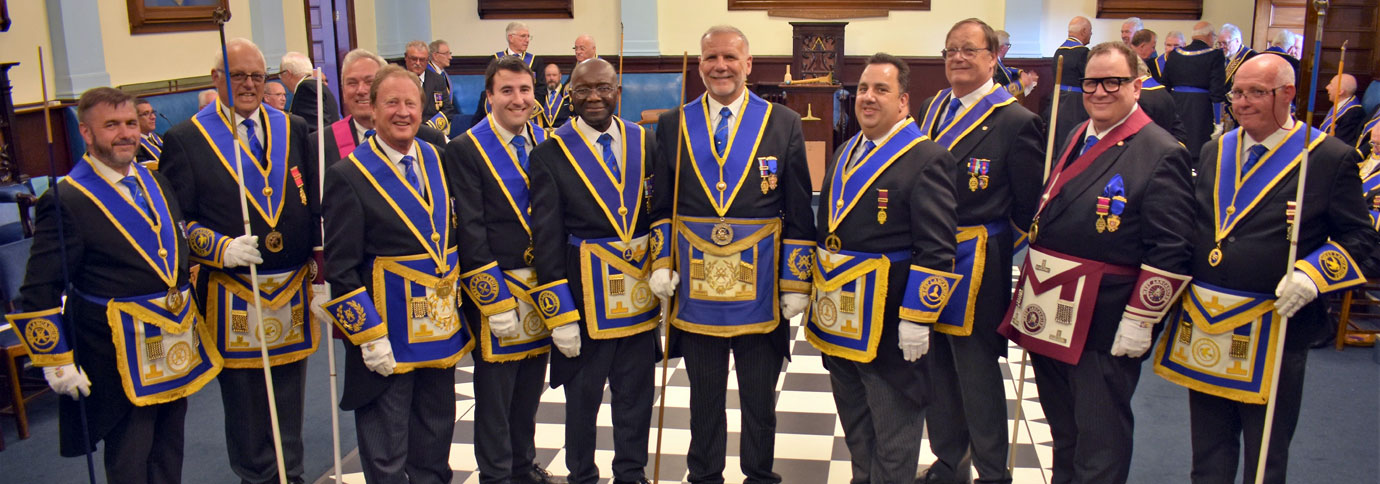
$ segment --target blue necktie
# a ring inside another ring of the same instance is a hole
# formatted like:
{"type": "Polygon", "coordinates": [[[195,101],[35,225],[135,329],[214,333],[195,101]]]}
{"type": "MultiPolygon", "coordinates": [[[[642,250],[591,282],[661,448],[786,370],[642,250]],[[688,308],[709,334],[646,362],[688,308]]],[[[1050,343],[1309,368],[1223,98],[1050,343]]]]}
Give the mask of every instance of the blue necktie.
{"type": "Polygon", "coordinates": [[[957,112],[961,106],[960,98],[953,98],[946,112],[943,125],[946,127],[955,121],[957,112]]]}
{"type": "Polygon", "coordinates": [[[1081,152],[1080,151],[1080,156],[1087,153],[1099,140],[1096,136],[1091,135],[1086,138],[1085,143],[1081,152]]]}
{"type": "Polygon", "coordinates": [[[512,145],[518,161],[523,170],[526,171],[528,167],[528,155],[525,148],[525,139],[521,136],[517,136],[512,139],[511,144],[512,145]]]}
{"type": "Polygon", "coordinates": [[[848,166],[850,168],[855,165],[859,163],[867,157],[876,146],[874,142],[869,140],[864,143],[863,150],[860,155],[855,159],[850,162],[848,166]]]}
{"type": "Polygon", "coordinates": [[[149,205],[147,199],[143,195],[141,188],[134,176],[126,176],[119,181],[128,188],[131,196],[135,203],[145,214],[151,218],[155,218],[149,205]]]}
{"type": "Polygon", "coordinates": [[[715,129],[714,136],[714,140],[716,152],[721,156],[724,154],[729,132],[728,128],[729,124],[729,119],[732,115],[731,111],[727,106],[720,109],[720,119],[715,129]]]}
{"type": "Polygon", "coordinates": [[[1249,149],[1247,158],[1241,169],[1243,174],[1248,172],[1254,165],[1257,162],[1263,157],[1268,150],[1264,145],[1257,144],[1249,149]]]}
{"type": "Polygon", "coordinates": [[[264,149],[257,136],[256,125],[252,119],[245,119],[241,124],[245,127],[247,133],[245,139],[247,145],[253,154],[259,161],[262,166],[267,166],[267,161],[264,155],[264,149]]]}
{"type": "Polygon", "coordinates": [[[364,132],[364,140],[366,141],[370,138],[374,136],[376,134],[376,130],[372,129],[369,129],[364,132]]]}
{"type": "Polygon", "coordinates": [[[618,162],[611,145],[612,141],[612,135],[605,133],[600,136],[597,141],[602,147],[602,156],[605,163],[608,167],[614,179],[617,180],[621,179],[620,171],[618,167],[618,162]]]}
{"type": "Polygon", "coordinates": [[[416,190],[418,194],[425,198],[425,193],[420,183],[416,172],[414,162],[415,160],[412,156],[408,155],[402,157],[400,161],[404,169],[404,179],[416,190]]]}

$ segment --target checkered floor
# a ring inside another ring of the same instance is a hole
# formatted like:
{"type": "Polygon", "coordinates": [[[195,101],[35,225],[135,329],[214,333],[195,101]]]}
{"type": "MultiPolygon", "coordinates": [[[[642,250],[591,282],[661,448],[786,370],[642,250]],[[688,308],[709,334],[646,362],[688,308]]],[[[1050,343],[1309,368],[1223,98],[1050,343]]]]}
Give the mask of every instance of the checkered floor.
{"type": "MultiPolygon", "coordinates": [[[[806,341],[797,319],[792,326],[792,359],[785,364],[784,372],[778,383],[775,471],[783,476],[784,482],[795,484],[846,483],[852,475],[842,427],[837,420],[827,372],[822,365],[820,353],[806,341]]],[[[1028,421],[1020,426],[1014,473],[1014,483],[1048,483],[1052,449],[1050,433],[1039,404],[1033,369],[1027,364],[1021,415],[1028,421]]],[[[671,361],[662,447],[661,482],[683,482],[687,475],[685,454],[689,441],[689,386],[678,358],[671,361]]],[[[475,484],[479,483],[474,456],[473,435],[473,365],[463,360],[458,368],[456,390],[458,419],[450,455],[451,467],[455,470],[454,483],[475,484]]],[[[548,390],[543,395],[537,418],[537,461],[555,475],[565,476],[563,441],[564,392],[560,389],[548,390]]],[[[728,449],[725,478],[729,482],[741,482],[743,478],[736,458],[740,417],[736,397],[736,377],[730,376],[727,399],[728,449]]],[[[609,465],[612,459],[612,429],[607,394],[600,415],[596,461],[601,471],[601,483],[610,482],[609,465]]],[[[1004,371],[1007,383],[1008,415],[1015,417],[1016,385],[1013,376],[1020,372],[1021,349],[1011,346],[1004,371]]],[[[343,466],[345,483],[364,483],[356,451],[350,453],[343,466]]],[[[922,467],[933,461],[928,443],[923,443],[920,461],[922,467]]],[[[656,434],[654,427],[649,447],[655,452],[656,434]]],[[[650,480],[653,469],[650,461],[646,470],[650,480]]],[[[661,378],[659,365],[655,379],[661,378]]]]}

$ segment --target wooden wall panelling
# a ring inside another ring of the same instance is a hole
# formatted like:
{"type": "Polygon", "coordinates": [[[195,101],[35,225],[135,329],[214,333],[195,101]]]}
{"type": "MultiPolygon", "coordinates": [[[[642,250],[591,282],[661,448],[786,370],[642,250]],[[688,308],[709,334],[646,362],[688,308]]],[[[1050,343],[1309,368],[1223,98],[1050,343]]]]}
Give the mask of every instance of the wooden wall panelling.
{"type": "Polygon", "coordinates": [[[1163,19],[1196,20],[1200,19],[1202,15],[1203,0],[1097,0],[1097,18],[1123,19],[1128,17],[1135,16],[1147,19],[1163,19]]]}
{"type": "MultiPolygon", "coordinates": [[[[1307,76],[1300,76],[1300,106],[1306,106],[1306,95],[1310,89],[1316,90],[1318,99],[1315,105],[1315,118],[1319,119],[1332,104],[1327,100],[1324,84],[1337,73],[1340,49],[1344,41],[1348,41],[1344,70],[1357,78],[1358,89],[1363,89],[1380,74],[1380,37],[1375,33],[1380,21],[1380,0],[1331,0],[1324,27],[1318,86],[1310,85],[1311,79],[1307,76]]],[[[1305,25],[1305,40],[1301,69],[1307,74],[1313,66],[1313,43],[1316,38],[1317,14],[1310,1],[1305,25]]]]}

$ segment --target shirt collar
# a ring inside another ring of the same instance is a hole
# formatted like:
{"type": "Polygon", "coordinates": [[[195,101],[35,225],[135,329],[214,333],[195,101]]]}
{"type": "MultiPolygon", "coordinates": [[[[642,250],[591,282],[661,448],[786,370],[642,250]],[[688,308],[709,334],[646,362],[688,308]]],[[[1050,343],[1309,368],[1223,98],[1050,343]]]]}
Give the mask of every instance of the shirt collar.
{"type": "Polygon", "coordinates": [[[364,141],[366,131],[370,129],[361,125],[356,118],[351,117],[351,122],[353,125],[357,137],[356,142],[358,143],[364,141]]]}
{"type": "Polygon", "coordinates": [[[1124,117],[1116,123],[1104,131],[1100,132],[1096,132],[1093,123],[1090,119],[1084,135],[1084,140],[1089,136],[1095,136],[1100,140],[1104,138],[1113,130],[1121,125],[1139,109],[1139,105],[1133,105],[1133,109],[1124,117]]]}
{"type": "Polygon", "coordinates": [[[123,178],[134,174],[132,167],[133,163],[126,167],[126,173],[122,174],[114,170],[104,163],[91,156],[89,162],[95,172],[104,179],[112,184],[119,183],[123,178]]]}
{"type": "Polygon", "coordinates": [[[738,116],[747,94],[747,90],[744,89],[740,96],[726,106],[720,103],[711,96],[706,95],[709,105],[710,117],[718,117],[723,107],[728,107],[734,117],[738,116]]]}
{"type": "Polygon", "coordinates": [[[621,144],[621,134],[617,128],[617,122],[610,123],[606,131],[598,131],[592,127],[582,119],[577,117],[573,121],[577,130],[583,135],[588,142],[597,145],[598,138],[603,134],[609,134],[612,138],[612,144],[616,146],[621,144]]]}
{"type": "Polygon", "coordinates": [[[965,108],[969,108],[982,99],[991,90],[995,83],[990,79],[989,79],[977,89],[959,98],[961,105],[965,108]]]}
{"type": "MultiPolygon", "coordinates": [[[[378,145],[393,165],[399,165],[404,154],[394,149],[388,144],[381,139],[380,138],[378,145]]],[[[416,142],[414,139],[408,151],[408,155],[414,156],[414,160],[417,158],[416,153],[416,142]]]]}
{"type": "MultiPolygon", "coordinates": [[[[525,136],[527,132],[525,123],[524,126],[520,133],[513,133],[507,130],[500,123],[492,123],[491,125],[496,133],[498,134],[500,139],[506,144],[511,144],[513,139],[519,136],[525,136]]],[[[532,148],[529,141],[528,149],[532,148]]]]}
{"type": "Polygon", "coordinates": [[[1246,148],[1248,149],[1258,144],[1263,145],[1268,149],[1274,149],[1286,137],[1297,121],[1291,117],[1284,126],[1269,135],[1263,140],[1256,140],[1248,133],[1243,128],[1242,132],[1246,134],[1246,138],[1249,143],[1246,148]]]}

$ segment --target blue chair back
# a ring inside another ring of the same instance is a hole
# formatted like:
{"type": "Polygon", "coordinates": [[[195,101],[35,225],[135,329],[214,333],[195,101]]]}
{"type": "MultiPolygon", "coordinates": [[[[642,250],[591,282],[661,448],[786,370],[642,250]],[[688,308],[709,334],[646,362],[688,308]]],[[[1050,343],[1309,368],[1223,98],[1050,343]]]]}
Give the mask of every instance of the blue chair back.
{"type": "Polygon", "coordinates": [[[0,290],[8,303],[13,301],[19,296],[19,289],[22,284],[33,240],[32,238],[26,238],[0,245],[0,290]]]}

